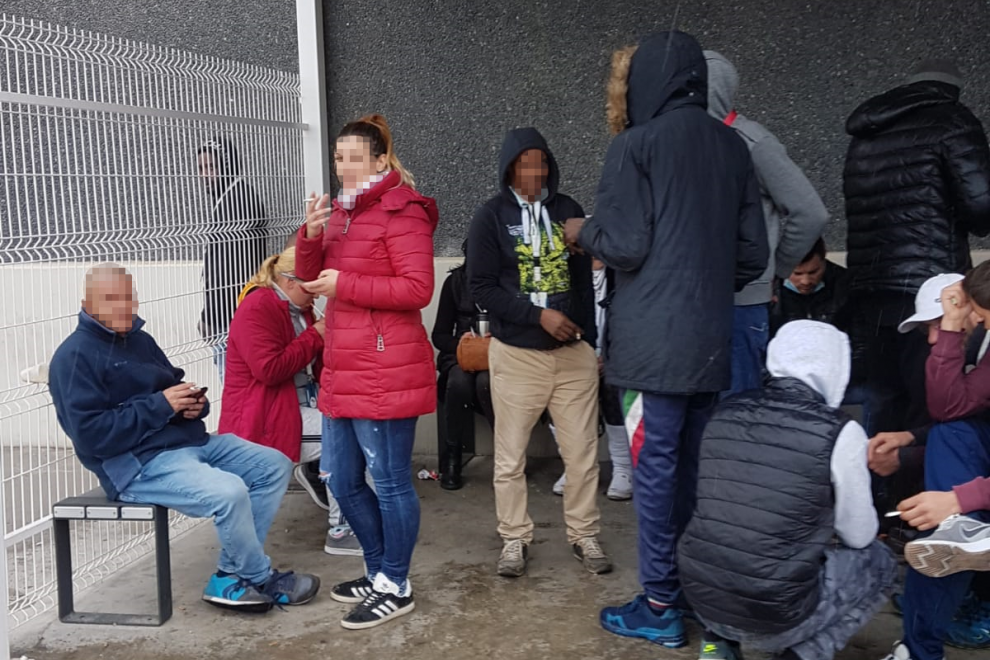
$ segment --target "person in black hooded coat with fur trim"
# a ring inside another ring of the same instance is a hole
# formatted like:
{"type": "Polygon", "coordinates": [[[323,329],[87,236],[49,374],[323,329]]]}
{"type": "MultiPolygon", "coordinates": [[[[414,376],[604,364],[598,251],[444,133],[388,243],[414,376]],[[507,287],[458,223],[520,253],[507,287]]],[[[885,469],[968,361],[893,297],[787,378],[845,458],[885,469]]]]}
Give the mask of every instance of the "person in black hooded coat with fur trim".
{"type": "Polygon", "coordinates": [[[759,189],[748,148],[735,131],[707,114],[707,66],[701,47],[693,37],[681,32],[665,32],[646,37],[637,47],[620,50],[614,57],[608,104],[614,138],[607,152],[592,219],[568,219],[565,229],[567,243],[594,256],[615,270],[615,293],[610,305],[605,360],[605,381],[624,390],[623,407],[631,437],[634,472],[634,500],[639,526],[639,576],[644,592],[625,606],[602,610],[600,623],[609,631],[676,648],[686,642],[678,601],[681,593],[674,547],[694,508],[701,435],[716,400],[716,393],[729,387],[734,294],[762,274],[768,262],[769,248],[759,189]]]}

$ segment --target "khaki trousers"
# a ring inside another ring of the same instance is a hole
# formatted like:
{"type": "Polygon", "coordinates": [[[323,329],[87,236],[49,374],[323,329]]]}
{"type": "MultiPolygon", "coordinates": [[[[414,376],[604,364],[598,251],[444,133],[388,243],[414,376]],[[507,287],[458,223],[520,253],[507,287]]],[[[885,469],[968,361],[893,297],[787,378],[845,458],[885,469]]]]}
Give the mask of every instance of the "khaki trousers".
{"type": "Polygon", "coordinates": [[[494,486],[499,533],[504,540],[521,540],[528,544],[532,542],[534,525],[527,508],[526,456],[532,430],[545,409],[549,409],[557,431],[557,440],[565,468],[566,479],[563,506],[568,539],[571,544],[582,538],[598,535],[600,515],[597,502],[599,468],[598,459],[598,366],[594,351],[588,343],[580,341],[549,351],[512,347],[493,338],[490,343],[489,362],[495,423],[494,434],[494,486]]]}

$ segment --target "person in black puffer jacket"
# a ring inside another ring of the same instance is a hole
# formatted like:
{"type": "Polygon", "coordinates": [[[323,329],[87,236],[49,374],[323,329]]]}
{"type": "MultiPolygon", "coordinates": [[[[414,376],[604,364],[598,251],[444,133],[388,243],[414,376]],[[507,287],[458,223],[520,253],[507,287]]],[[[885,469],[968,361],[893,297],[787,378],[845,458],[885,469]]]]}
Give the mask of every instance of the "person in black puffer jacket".
{"type": "Polygon", "coordinates": [[[941,273],[963,272],[971,267],[967,234],[990,234],[990,149],[981,123],[959,100],[961,76],[952,62],[930,61],[921,64],[906,83],[863,103],[849,117],[846,128],[852,138],[845,163],[844,188],[848,226],[848,265],[855,324],[850,330],[854,343],[865,343],[863,372],[873,397],[873,415],[868,432],[892,432],[923,425],[929,421],[924,401],[910,395],[904,384],[924,380],[910,365],[922,364],[929,347],[920,334],[899,335],[895,327],[912,313],[914,297],[924,280],[941,273]]]}
{"type": "Polygon", "coordinates": [[[878,523],[873,511],[867,463],[867,439],[863,428],[839,409],[850,374],[850,348],[847,336],[828,324],[800,319],[785,325],[768,346],[767,368],[772,377],[764,389],[730,397],[719,406],[705,430],[701,445],[696,507],[677,548],[683,593],[706,629],[703,656],[737,660],[741,656],[729,640],[772,655],[773,660],[830,659],[883,606],[893,587],[897,572],[894,554],[876,538],[878,523]]]}

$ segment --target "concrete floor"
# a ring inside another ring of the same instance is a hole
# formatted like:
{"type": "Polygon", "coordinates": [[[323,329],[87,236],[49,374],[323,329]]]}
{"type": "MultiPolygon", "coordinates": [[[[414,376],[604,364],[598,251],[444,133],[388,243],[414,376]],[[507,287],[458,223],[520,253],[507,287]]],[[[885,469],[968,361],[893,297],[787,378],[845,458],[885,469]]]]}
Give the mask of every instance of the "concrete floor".
{"type": "MultiPolygon", "coordinates": [[[[560,470],[559,460],[531,460],[530,510],[538,528],[527,577],[510,581],[493,574],[500,545],[495,529],[490,457],[473,460],[466,470],[467,487],[455,493],[442,491],[436,482],[417,482],[423,512],[420,542],[413,560],[412,580],[417,593],[417,611],[398,621],[370,631],[347,632],[338,625],[347,608],[321,593],[311,605],[260,615],[238,614],[210,607],[199,599],[205,579],[213,569],[218,544],[211,525],[205,523],[172,543],[174,617],[160,629],[69,625],[46,619],[13,631],[13,657],[24,655],[34,660],[173,660],[192,658],[249,658],[281,659],[398,657],[404,660],[503,658],[590,660],[696,659],[697,629],[689,646],[676,651],[608,634],[597,624],[600,607],[623,602],[636,592],[635,519],[631,503],[615,503],[602,498],[602,542],[615,561],[616,571],[606,576],[587,575],[569,553],[562,521],[560,500],[549,491],[560,470]]],[[[271,532],[267,546],[277,566],[319,574],[324,586],[359,575],[363,565],[358,558],[329,557],[321,551],[325,529],[320,512],[304,493],[289,493],[271,532]]],[[[153,611],[152,562],[146,559],[80,596],[79,608],[153,611]]],[[[884,611],[837,657],[841,660],[880,659],[900,633],[900,619],[884,611]]],[[[965,653],[949,650],[948,659],[990,658],[990,652],[965,653]]]]}

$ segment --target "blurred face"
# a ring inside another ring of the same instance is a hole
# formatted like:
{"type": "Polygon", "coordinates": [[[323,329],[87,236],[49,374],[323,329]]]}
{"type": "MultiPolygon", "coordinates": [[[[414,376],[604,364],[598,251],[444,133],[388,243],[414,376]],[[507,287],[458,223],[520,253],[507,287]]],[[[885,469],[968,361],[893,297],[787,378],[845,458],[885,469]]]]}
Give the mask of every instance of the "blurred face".
{"type": "Polygon", "coordinates": [[[208,188],[216,181],[219,176],[215,162],[214,155],[209,152],[205,152],[198,155],[198,164],[199,174],[204,181],[208,188]]]}
{"type": "MultiPolygon", "coordinates": [[[[981,316],[974,310],[966,319],[963,325],[963,330],[966,335],[970,335],[977,326],[981,324],[990,329],[984,318],[990,318],[990,312],[986,312],[986,317],[981,316]]],[[[927,322],[924,327],[927,333],[927,340],[929,345],[934,346],[938,340],[941,318],[927,322]]]]}
{"type": "Polygon", "coordinates": [[[285,275],[279,276],[279,286],[282,290],[289,298],[293,304],[302,309],[307,309],[312,306],[315,296],[302,288],[300,281],[293,276],[285,275]]]}
{"type": "Polygon", "coordinates": [[[801,294],[806,295],[813,293],[818,285],[822,282],[825,272],[825,260],[816,254],[808,261],[799,265],[792,273],[789,278],[790,282],[801,294]]]}
{"type": "Polygon", "coordinates": [[[334,157],[336,175],[340,180],[344,190],[353,191],[358,189],[361,184],[369,180],[372,176],[385,170],[387,165],[387,156],[383,154],[376,158],[372,154],[369,140],[359,136],[346,136],[337,139],[334,157]]]}
{"type": "Polygon", "coordinates": [[[122,271],[112,276],[105,274],[94,276],[87,283],[87,295],[83,308],[102,325],[115,332],[122,334],[129,332],[133,327],[138,309],[138,301],[131,277],[122,271]]]}
{"type": "Polygon", "coordinates": [[[512,174],[512,187],[516,193],[528,201],[532,202],[539,198],[546,187],[549,171],[549,167],[546,154],[542,151],[537,149],[530,149],[522,153],[515,161],[512,174]]]}

